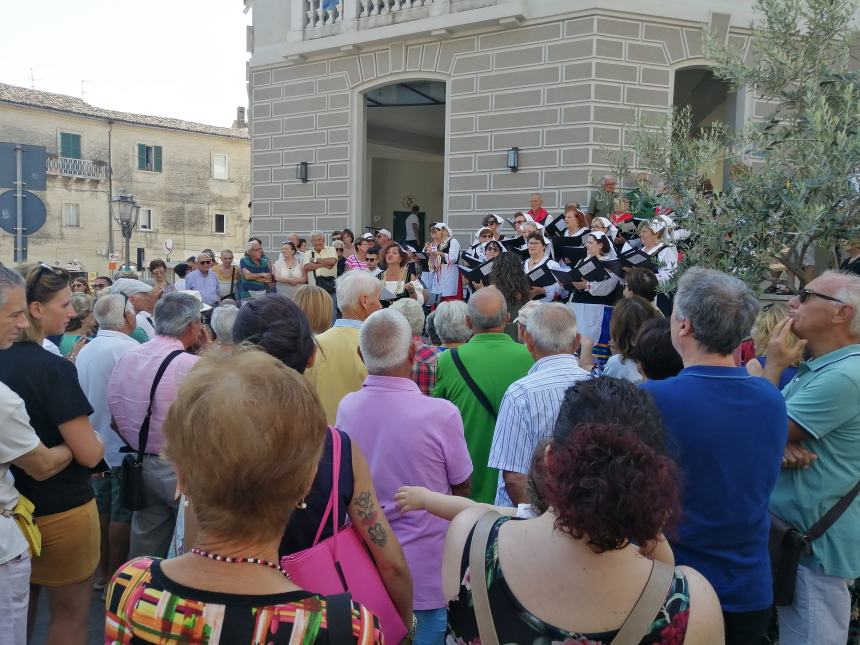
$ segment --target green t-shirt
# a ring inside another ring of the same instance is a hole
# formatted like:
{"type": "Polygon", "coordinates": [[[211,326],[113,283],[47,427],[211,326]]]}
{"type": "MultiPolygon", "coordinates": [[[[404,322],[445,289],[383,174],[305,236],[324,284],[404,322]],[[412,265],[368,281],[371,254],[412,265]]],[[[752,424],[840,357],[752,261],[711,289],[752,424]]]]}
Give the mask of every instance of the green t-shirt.
{"type": "Polygon", "coordinates": [[[148,341],[149,338],[145,331],[140,327],[136,327],[130,335],[130,337],[137,341],[137,342],[142,344],[148,341]]]}
{"type": "MultiPolygon", "coordinates": [[[[770,511],[802,531],[807,530],[860,480],[860,352],[860,344],[852,344],[801,364],[795,377],[783,390],[788,416],[816,439],[801,442],[804,447],[818,455],[808,469],[786,469],[781,472],[771,498],[770,511]]],[[[827,575],[848,578],[860,578],[860,495],[842,515],[819,539],[812,542],[812,556],[803,556],[802,563],[815,569],[819,564],[827,575]]]]}
{"type": "MultiPolygon", "coordinates": [[[[463,421],[466,442],[473,465],[471,498],[477,502],[494,503],[498,481],[498,470],[487,467],[495,426],[495,420],[477,399],[461,376],[451,356],[451,350],[440,355],[437,363],[436,382],[432,396],[447,399],[459,408],[463,421]]],[[[525,346],[515,342],[505,333],[483,333],[475,336],[467,343],[457,348],[463,365],[497,412],[507,388],[515,381],[525,375],[535,362],[525,346]]]]}
{"type": "Polygon", "coordinates": [[[75,343],[80,339],[80,335],[63,334],[60,341],[59,348],[60,352],[63,357],[68,357],[75,343]]]}

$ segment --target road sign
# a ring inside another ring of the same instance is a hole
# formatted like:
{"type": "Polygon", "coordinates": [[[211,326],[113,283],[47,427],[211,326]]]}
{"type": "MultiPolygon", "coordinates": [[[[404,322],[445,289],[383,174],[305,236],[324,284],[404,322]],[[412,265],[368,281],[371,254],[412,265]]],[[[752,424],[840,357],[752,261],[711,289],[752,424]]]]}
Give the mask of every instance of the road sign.
{"type": "MultiPolygon", "coordinates": [[[[23,145],[23,174],[24,188],[33,191],[46,191],[46,148],[43,146],[23,145]]],[[[0,142],[0,189],[5,188],[12,189],[16,187],[16,144],[12,143],[0,142]]]]}
{"type": "MultiPolygon", "coordinates": [[[[40,198],[30,191],[23,191],[23,226],[25,235],[30,235],[36,232],[46,223],[46,207],[40,198]]],[[[0,228],[13,235],[16,233],[17,219],[16,192],[12,190],[0,195],[0,228]]]]}

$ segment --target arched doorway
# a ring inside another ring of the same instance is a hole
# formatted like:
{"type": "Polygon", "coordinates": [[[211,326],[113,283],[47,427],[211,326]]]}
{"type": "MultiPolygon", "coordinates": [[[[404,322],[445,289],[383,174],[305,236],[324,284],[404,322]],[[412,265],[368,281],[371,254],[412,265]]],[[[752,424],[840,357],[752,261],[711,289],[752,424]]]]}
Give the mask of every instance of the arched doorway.
{"type": "Polygon", "coordinates": [[[429,80],[400,80],[357,93],[360,109],[357,135],[363,149],[356,157],[360,165],[356,174],[361,190],[357,191],[356,234],[370,227],[390,229],[398,241],[405,238],[404,220],[414,205],[419,207],[422,221],[421,236],[426,236],[431,222],[442,220],[444,210],[445,142],[447,88],[445,81],[429,80]]]}
{"type": "MultiPolygon", "coordinates": [[[[716,77],[710,68],[703,66],[693,66],[675,70],[673,103],[675,107],[689,106],[692,114],[692,126],[694,131],[705,129],[718,122],[723,123],[733,129],[742,127],[745,119],[745,112],[743,108],[743,101],[739,100],[739,93],[732,88],[730,84],[716,77]]],[[[727,187],[730,163],[726,163],[723,168],[715,168],[708,173],[717,192],[727,187]]]]}

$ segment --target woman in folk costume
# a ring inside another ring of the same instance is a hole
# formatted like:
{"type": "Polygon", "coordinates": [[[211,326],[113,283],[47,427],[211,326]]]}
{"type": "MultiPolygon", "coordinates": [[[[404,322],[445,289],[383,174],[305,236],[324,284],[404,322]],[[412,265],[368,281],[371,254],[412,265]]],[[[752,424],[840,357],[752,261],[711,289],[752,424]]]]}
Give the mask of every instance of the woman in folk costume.
{"type": "MultiPolygon", "coordinates": [[[[669,231],[666,221],[658,216],[640,225],[639,232],[643,252],[650,256],[652,261],[657,265],[656,277],[659,285],[664,286],[671,281],[677,269],[679,257],[677,250],[668,237],[669,231]]],[[[658,293],[656,303],[661,312],[667,317],[671,315],[672,307],[672,296],[664,292],[658,293]]]]}
{"type": "Polygon", "coordinates": [[[482,227],[490,228],[492,235],[492,239],[498,241],[507,237],[499,232],[504,222],[503,218],[493,213],[489,213],[482,221],[482,227]]]}
{"type": "Polygon", "coordinates": [[[428,256],[429,274],[428,288],[431,292],[439,294],[441,300],[462,300],[461,274],[457,267],[460,251],[460,244],[452,235],[451,229],[444,223],[436,223],[430,228],[431,241],[425,247],[425,252],[428,256]]]}
{"type": "Polygon", "coordinates": [[[594,217],[591,223],[591,230],[595,232],[602,232],[608,236],[612,245],[609,254],[609,259],[616,259],[618,254],[626,252],[633,248],[629,242],[621,235],[618,229],[609,219],[602,217],[594,217]]]}
{"type": "Polygon", "coordinates": [[[483,226],[475,232],[473,239],[473,244],[470,246],[469,253],[478,259],[483,262],[486,259],[484,253],[484,248],[486,244],[494,239],[492,229],[487,226],[483,226]]]}
{"type": "MultiPolygon", "coordinates": [[[[621,294],[619,277],[607,268],[608,277],[599,281],[582,281],[573,283],[573,288],[570,305],[576,317],[578,329],[582,335],[594,340],[593,353],[595,365],[603,366],[611,354],[609,345],[610,337],[610,323],[614,305],[621,294]]],[[[607,235],[597,231],[592,231],[584,237],[586,257],[575,266],[579,268],[592,259],[602,262],[610,259],[612,245],[607,235]]]]}
{"type": "MultiPolygon", "coordinates": [[[[541,266],[545,266],[546,270],[562,270],[561,266],[547,255],[547,242],[541,232],[533,232],[527,235],[527,245],[529,256],[523,263],[523,269],[526,274],[541,266]]],[[[557,283],[544,287],[532,285],[530,289],[532,299],[544,303],[552,302],[555,298],[563,293],[563,288],[557,283]]]]}

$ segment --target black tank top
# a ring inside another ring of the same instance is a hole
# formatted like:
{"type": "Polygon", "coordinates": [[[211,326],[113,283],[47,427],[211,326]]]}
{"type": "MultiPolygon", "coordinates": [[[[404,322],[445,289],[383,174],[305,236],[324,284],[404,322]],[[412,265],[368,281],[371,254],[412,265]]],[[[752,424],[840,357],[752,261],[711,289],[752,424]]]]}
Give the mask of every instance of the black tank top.
{"type": "MultiPolygon", "coordinates": [[[[305,499],[308,508],[295,510],[292,514],[279,548],[279,557],[298,552],[311,547],[329,499],[332,488],[332,447],[331,434],[327,431],[324,448],[310,493],[305,499]]],[[[331,429],[339,433],[341,440],[341,461],[339,479],[338,526],[342,527],[347,521],[347,508],[351,501],[354,491],[354,478],[352,466],[351,443],[350,438],[342,431],[331,429]]],[[[330,517],[326,522],[320,540],[324,540],[333,535],[330,517]]]]}

